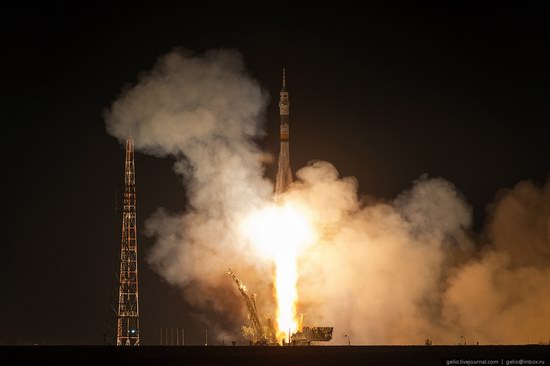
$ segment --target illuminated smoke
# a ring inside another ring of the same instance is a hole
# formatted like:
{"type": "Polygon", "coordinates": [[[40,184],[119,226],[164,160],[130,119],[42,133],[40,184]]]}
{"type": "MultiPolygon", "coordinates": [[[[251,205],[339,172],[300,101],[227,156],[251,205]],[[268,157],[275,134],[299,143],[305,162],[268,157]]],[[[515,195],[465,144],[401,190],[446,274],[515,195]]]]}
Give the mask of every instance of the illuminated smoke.
{"type": "Polygon", "coordinates": [[[301,281],[299,285],[301,310],[323,324],[334,325],[341,335],[334,340],[344,344],[343,334],[348,334],[355,344],[421,344],[428,338],[437,343],[453,344],[463,341],[474,343],[523,343],[527,340],[548,342],[550,335],[547,325],[550,321],[550,286],[550,184],[541,189],[525,181],[509,191],[500,192],[500,197],[491,207],[487,229],[481,240],[475,240],[471,230],[471,209],[453,185],[445,180],[422,177],[411,188],[392,201],[366,204],[354,199],[358,195],[354,178],[339,179],[333,166],[325,162],[317,162],[297,172],[301,181],[289,195],[289,199],[296,202],[305,201],[317,213],[316,220],[320,226],[328,225],[332,232],[328,238],[312,247],[299,264],[301,281]]]}
{"type": "MultiPolygon", "coordinates": [[[[316,161],[299,170],[293,189],[285,195],[285,201],[305,208],[321,239],[308,247],[298,259],[298,312],[306,313],[305,325],[335,326],[333,343],[344,343],[346,333],[353,343],[378,344],[423,344],[427,337],[435,343],[456,343],[464,339],[470,343],[524,343],[528,337],[534,342],[550,340],[550,228],[550,184],[540,188],[529,182],[522,182],[512,189],[501,192],[490,207],[486,228],[479,236],[471,232],[472,209],[453,184],[440,178],[421,177],[406,191],[393,200],[386,202],[369,197],[359,197],[355,177],[339,177],[337,169],[328,162],[316,161]]],[[[259,85],[246,71],[241,57],[236,51],[220,50],[197,55],[177,49],[160,59],[152,71],[141,75],[136,85],[124,91],[106,114],[107,130],[121,141],[132,135],[138,150],[158,156],[176,157],[175,172],[183,176],[189,203],[186,213],[170,213],[160,210],[147,222],[147,231],[157,239],[148,261],[168,282],[181,287],[186,300],[197,308],[208,312],[221,331],[237,334],[239,325],[247,323],[245,305],[225,271],[230,266],[258,297],[259,308],[273,313],[272,286],[273,265],[241,234],[240,225],[246,216],[272,202],[273,185],[263,178],[262,153],[253,141],[263,133],[262,125],[267,97],[259,85]]]]}
{"type": "MultiPolygon", "coordinates": [[[[148,260],[152,267],[170,283],[182,287],[185,299],[202,313],[209,311],[209,320],[214,319],[221,330],[234,331],[237,324],[243,323],[246,312],[233,282],[226,274],[227,267],[233,268],[236,273],[259,298],[266,311],[273,311],[268,306],[271,302],[270,268],[253,256],[253,252],[240,237],[239,222],[245,213],[271,199],[272,184],[263,178],[264,169],[261,162],[265,157],[252,140],[263,135],[263,117],[268,97],[257,82],[246,72],[241,55],[233,50],[214,50],[201,55],[178,49],[160,58],[152,71],[140,75],[137,84],[125,90],[106,113],[107,131],[121,141],[130,136],[134,139],[136,149],[157,156],[171,156],[177,158],[173,169],[183,177],[188,199],[187,213],[169,213],[162,209],[147,220],[146,232],[156,238],[156,243],[148,255],[148,260]]],[[[157,188],[162,191],[162,181],[157,188]]]]}

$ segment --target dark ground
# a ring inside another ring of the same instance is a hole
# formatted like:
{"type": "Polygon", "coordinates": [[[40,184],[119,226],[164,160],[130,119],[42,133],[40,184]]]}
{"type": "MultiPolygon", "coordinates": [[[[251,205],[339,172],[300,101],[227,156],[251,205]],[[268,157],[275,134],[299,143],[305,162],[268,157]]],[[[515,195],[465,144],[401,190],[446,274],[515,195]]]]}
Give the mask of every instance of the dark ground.
{"type": "Polygon", "coordinates": [[[112,364],[155,365],[273,365],[453,365],[495,364],[500,365],[524,365],[541,364],[550,365],[550,345],[527,345],[523,346],[353,346],[285,347],[248,347],[216,346],[202,347],[198,346],[172,347],[152,346],[132,347],[78,346],[24,346],[0,347],[0,363],[6,365],[25,363],[35,364],[50,363],[55,365],[68,364],[79,365],[88,363],[97,365],[112,364]],[[483,363],[484,360],[492,361],[497,363],[483,363]]]}

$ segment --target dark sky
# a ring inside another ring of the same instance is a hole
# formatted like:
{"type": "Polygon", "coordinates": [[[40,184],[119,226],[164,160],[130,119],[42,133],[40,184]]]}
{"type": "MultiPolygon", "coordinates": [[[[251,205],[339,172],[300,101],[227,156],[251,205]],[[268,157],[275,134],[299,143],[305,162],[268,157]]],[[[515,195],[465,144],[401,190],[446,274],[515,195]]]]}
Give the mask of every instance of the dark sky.
{"type": "MultiPolygon", "coordinates": [[[[362,9],[343,2],[299,8],[293,3],[261,4],[178,1],[170,5],[157,3],[113,5],[80,2],[13,6],[2,10],[2,86],[3,226],[0,253],[0,344],[102,344],[117,251],[115,201],[116,187],[123,177],[123,149],[105,130],[102,113],[114,101],[124,85],[134,83],[140,71],[151,69],[157,58],[178,45],[200,53],[212,48],[229,47],[240,50],[250,72],[272,96],[267,115],[267,137],[259,143],[265,151],[277,154],[278,106],[281,67],[286,66],[291,103],[291,165],[295,169],[316,158],[331,161],[343,175],[357,176],[361,193],[391,200],[422,174],[451,180],[473,206],[476,231],[482,230],[486,207],[499,189],[513,187],[518,181],[530,179],[543,184],[549,171],[550,76],[549,37],[550,2],[544,1],[517,2],[510,8],[495,2],[484,7],[457,1],[443,5],[371,6],[362,9]]],[[[140,262],[140,300],[142,344],[158,344],[160,327],[185,327],[187,344],[202,344],[204,327],[197,319],[208,314],[186,305],[177,289],[169,286],[144,263],[153,240],[143,235],[144,222],[159,206],[178,211],[185,210],[185,192],[179,178],[172,173],[172,160],[136,154],[140,262]]],[[[268,166],[267,174],[273,178],[274,166],[268,166]]]]}

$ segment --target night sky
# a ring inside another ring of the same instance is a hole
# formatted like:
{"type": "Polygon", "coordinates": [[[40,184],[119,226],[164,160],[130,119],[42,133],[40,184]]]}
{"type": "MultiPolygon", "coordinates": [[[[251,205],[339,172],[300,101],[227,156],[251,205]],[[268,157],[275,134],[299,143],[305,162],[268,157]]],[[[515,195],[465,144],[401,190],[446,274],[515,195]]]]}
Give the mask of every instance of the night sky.
{"type": "MultiPolygon", "coordinates": [[[[512,8],[496,3],[481,7],[456,1],[444,5],[370,6],[363,9],[341,2],[319,7],[298,7],[292,3],[261,4],[180,1],[172,4],[129,4],[120,6],[75,3],[13,6],[3,10],[2,29],[3,225],[0,253],[0,344],[102,344],[118,250],[115,204],[117,186],[123,179],[123,146],[106,133],[103,114],[125,86],[135,83],[140,72],[151,69],[158,57],[179,46],[199,53],[216,48],[235,48],[242,53],[249,71],[272,97],[266,114],[266,137],[258,142],[264,151],[278,155],[278,93],[281,87],[281,68],[285,66],[291,103],[291,166],[295,170],[313,159],[329,160],[344,175],[357,176],[361,193],[391,200],[421,176],[442,177],[454,183],[474,208],[475,230],[482,229],[487,207],[500,189],[511,188],[522,179],[544,184],[549,171],[550,77],[549,36],[550,3],[543,1],[517,2],[512,8]]],[[[158,344],[160,327],[185,327],[187,344],[202,344],[205,326],[199,319],[209,314],[185,304],[178,288],[171,287],[144,262],[154,240],[144,235],[144,222],[159,206],[178,212],[186,209],[185,190],[180,178],[172,172],[172,159],[161,159],[136,153],[140,271],[141,344],[158,344]]],[[[273,179],[276,165],[267,165],[266,174],[273,179]]]]}

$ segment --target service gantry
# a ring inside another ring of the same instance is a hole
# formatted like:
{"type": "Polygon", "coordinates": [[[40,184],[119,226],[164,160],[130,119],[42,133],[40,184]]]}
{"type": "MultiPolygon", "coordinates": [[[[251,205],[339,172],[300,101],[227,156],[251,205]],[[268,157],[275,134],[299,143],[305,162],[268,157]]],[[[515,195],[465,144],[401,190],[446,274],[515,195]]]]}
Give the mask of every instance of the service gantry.
{"type": "Polygon", "coordinates": [[[120,269],[118,277],[118,290],[117,330],[116,341],[116,345],[124,345],[139,346],[140,340],[138,290],[138,255],[136,221],[136,199],[135,176],[134,151],[134,144],[132,139],[126,139],[125,162],[125,179],[122,218],[122,227],[120,251],[120,269]]]}

